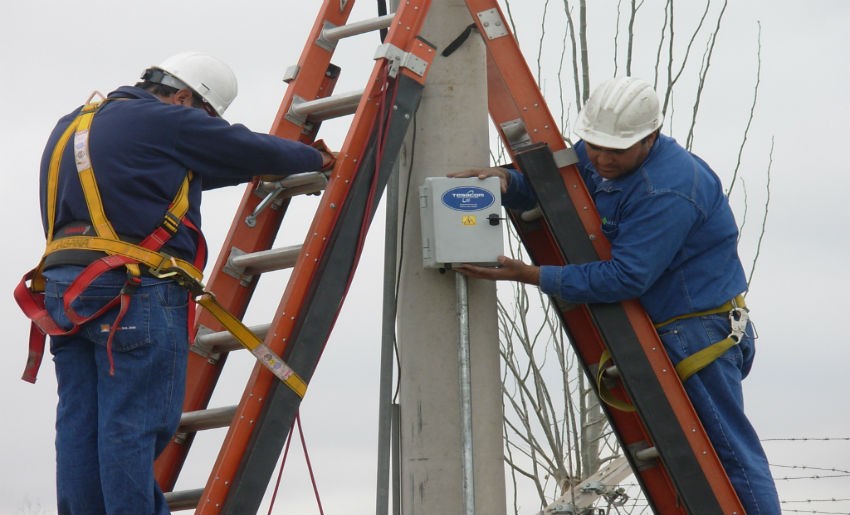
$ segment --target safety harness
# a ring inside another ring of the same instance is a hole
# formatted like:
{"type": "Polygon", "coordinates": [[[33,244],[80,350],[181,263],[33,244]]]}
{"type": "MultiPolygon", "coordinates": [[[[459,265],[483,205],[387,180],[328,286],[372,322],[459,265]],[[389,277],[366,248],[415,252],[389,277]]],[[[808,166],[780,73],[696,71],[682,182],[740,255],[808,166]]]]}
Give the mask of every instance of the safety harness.
{"type": "MultiPolygon", "coordinates": [[[[738,295],[733,299],[719,307],[713,309],[677,316],[654,325],[657,329],[680,320],[724,313],[728,313],[731,326],[731,331],[728,336],[681,360],[675,367],[677,374],[683,382],[710,364],[732,347],[740,342],[744,335],[749,321],[749,311],[745,304],[743,295],[738,295]]],[[[605,364],[611,360],[611,355],[606,349],[601,355],[596,375],[597,389],[602,400],[611,406],[624,411],[634,411],[634,407],[613,395],[603,382],[606,369],[605,364]]]]}
{"type": "MultiPolygon", "coordinates": [[[[189,209],[189,186],[194,174],[189,170],[158,227],[138,244],[122,240],[115,231],[105,214],[89,154],[89,136],[94,115],[112,98],[96,103],[90,98],[79,113],[64,131],[52,152],[48,170],[46,198],[47,245],[39,265],[24,276],[16,288],[14,296],[21,309],[32,322],[29,341],[29,356],[22,379],[34,383],[43,357],[46,335],[57,336],[75,334],[85,323],[118,306],[119,310],[108,336],[107,345],[111,375],[115,375],[111,348],[114,335],[129,307],[133,292],[141,283],[142,270],[155,277],[172,280],[187,289],[189,297],[212,315],[282,381],[302,398],[306,390],[306,383],[238,319],[222,307],[202,283],[202,269],[206,256],[206,245],[202,233],[186,216],[189,209]],[[74,137],[74,154],[78,173],[95,235],[80,235],[55,238],[55,219],[61,158],[73,133],[74,137]],[[97,251],[106,255],[90,263],[69,286],[63,296],[64,311],[72,326],[69,330],[62,328],[47,312],[44,299],[45,281],[43,274],[46,258],[53,253],[67,250],[97,251]],[[71,305],[101,274],[122,267],[127,270],[127,280],[119,294],[90,316],[80,316],[71,305]],[[176,234],[181,224],[197,233],[198,249],[193,264],[171,256],[159,250],[176,234]]],[[[194,309],[189,309],[189,330],[194,324],[194,309]]]]}
{"type": "Polygon", "coordinates": [[[740,342],[744,335],[749,321],[749,311],[745,303],[743,295],[739,295],[718,308],[675,317],[655,325],[656,329],[680,320],[724,313],[728,313],[731,326],[731,331],[727,337],[685,358],[676,365],[676,371],[683,382],[707,366],[732,347],[740,342]]]}

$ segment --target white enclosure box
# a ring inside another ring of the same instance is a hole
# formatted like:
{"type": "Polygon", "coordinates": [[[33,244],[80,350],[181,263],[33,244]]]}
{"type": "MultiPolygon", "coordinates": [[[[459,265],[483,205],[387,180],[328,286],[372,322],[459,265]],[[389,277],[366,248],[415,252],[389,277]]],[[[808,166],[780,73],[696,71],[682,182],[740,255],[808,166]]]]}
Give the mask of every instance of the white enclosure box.
{"type": "Polygon", "coordinates": [[[496,265],[498,256],[503,254],[503,220],[501,216],[501,195],[499,178],[492,177],[482,180],[476,177],[468,178],[428,177],[419,189],[422,232],[423,264],[425,268],[450,268],[451,264],[467,263],[488,266],[496,265]]]}

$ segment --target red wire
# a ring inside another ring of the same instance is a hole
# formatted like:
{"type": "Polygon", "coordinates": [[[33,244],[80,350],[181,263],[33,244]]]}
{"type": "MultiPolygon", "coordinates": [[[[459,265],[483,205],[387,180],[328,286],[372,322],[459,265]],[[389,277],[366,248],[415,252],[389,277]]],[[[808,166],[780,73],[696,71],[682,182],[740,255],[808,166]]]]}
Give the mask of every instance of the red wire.
{"type": "Polygon", "coordinates": [[[281,482],[283,470],[286,462],[292,438],[293,431],[296,424],[298,429],[304,455],[320,514],[324,515],[323,507],[321,501],[311,462],[307,448],[306,442],[300,419],[300,412],[296,417],[291,426],[288,434],[283,455],[279,469],[277,478],[270,503],[268,515],[272,515],[272,511],[275,504],[281,482]]]}
{"type": "Polygon", "coordinates": [[[324,515],[323,509],[317,485],[313,471],[307,448],[303,430],[301,426],[300,415],[296,415],[296,422],[298,426],[299,433],[306,462],[317,503],[319,509],[320,515],[324,515]]]}
{"type": "Polygon", "coordinates": [[[291,441],[293,427],[294,423],[290,427],[285,445],[284,453],[282,458],[278,473],[278,475],[273,492],[268,511],[268,515],[272,515],[272,510],[276,501],[276,499],[281,481],[284,467],[287,457],[291,441]]]}

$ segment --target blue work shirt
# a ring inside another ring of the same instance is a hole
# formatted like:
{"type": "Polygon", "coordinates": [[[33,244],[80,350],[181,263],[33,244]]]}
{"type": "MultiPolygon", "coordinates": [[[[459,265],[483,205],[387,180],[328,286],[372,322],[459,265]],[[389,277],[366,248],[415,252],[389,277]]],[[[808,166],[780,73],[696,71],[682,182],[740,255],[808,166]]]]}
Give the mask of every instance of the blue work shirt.
{"type": "MultiPolygon", "coordinates": [[[[660,134],[645,160],[636,170],[616,179],[606,181],[596,171],[588,158],[583,140],[574,147],[579,159],[578,166],[602,220],[602,231],[611,243],[611,259],[583,264],[560,266],[541,266],[540,285],[543,292],[573,303],[609,303],[638,298],[653,321],[658,323],[677,316],[717,308],[747,289],[747,281],[737,251],[738,228],[719,179],[705,162],[679,145],[674,139],[660,134]]],[[[505,207],[528,209],[536,202],[527,181],[518,171],[509,170],[511,176],[507,193],[502,197],[505,207]]]]}
{"type": "MultiPolygon", "coordinates": [[[[95,115],[90,129],[89,146],[91,162],[107,217],[120,237],[138,241],[149,235],[159,224],[189,169],[193,172],[189,195],[190,207],[186,217],[197,227],[201,228],[200,204],[202,191],[246,182],[261,174],[284,175],[321,169],[322,154],[308,145],[266,134],[253,132],[242,124],[231,124],[224,119],[209,116],[204,110],[164,103],[151,93],[140,88],[124,86],[109,94],[110,100],[95,115]]],[[[75,166],[72,135],[62,155],[55,220],[57,230],[70,223],[91,221],[75,166]]],[[[40,196],[43,221],[46,233],[46,186],[49,164],[54,148],[62,133],[80,112],[78,108],[59,120],[48,141],[42,158],[40,196]]],[[[168,243],[168,253],[192,261],[197,249],[196,233],[182,224],[177,233],[168,243]]]]}

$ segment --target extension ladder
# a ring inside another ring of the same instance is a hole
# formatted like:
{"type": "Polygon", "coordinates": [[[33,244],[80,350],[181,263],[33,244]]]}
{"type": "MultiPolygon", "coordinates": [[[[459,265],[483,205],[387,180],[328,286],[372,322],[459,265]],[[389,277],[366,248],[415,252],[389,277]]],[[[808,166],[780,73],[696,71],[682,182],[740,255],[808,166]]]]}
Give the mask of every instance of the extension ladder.
{"type": "MultiPolygon", "coordinates": [[[[363,241],[421,96],[422,89],[435,50],[418,36],[431,0],[405,0],[395,14],[346,25],[355,1],[324,0],[297,65],[287,72],[288,88],[269,133],[307,143],[315,142],[322,120],[354,113],[351,125],[330,175],[319,172],[295,175],[274,183],[256,181],[247,187],[206,287],[227,311],[242,319],[261,273],[291,267],[290,278],[271,324],[249,328],[307,384],[310,380],[335,321],[360,256],[363,241]],[[382,45],[378,49],[373,70],[363,93],[331,95],[341,70],[330,62],[339,39],[377,29],[388,29],[382,45]],[[293,196],[325,190],[303,245],[276,249],[271,247],[293,196]]],[[[199,309],[188,364],[183,416],[177,433],[155,464],[156,477],[172,510],[194,508],[199,515],[257,513],[276,462],[296,416],[303,392],[285,385],[259,362],[254,368],[238,406],[215,408],[207,407],[229,352],[241,347],[208,312],[199,309]],[[205,488],[178,492],[173,490],[197,431],[229,427],[205,488]]]]}
{"type": "MultiPolygon", "coordinates": [[[[553,298],[564,328],[593,385],[600,369],[613,394],[629,400],[634,410],[624,410],[602,404],[624,452],[655,513],[666,515],[743,515],[744,511],[663,347],[651,321],[637,301],[614,304],[568,305],[553,298]]],[[[470,13],[486,45],[488,57],[488,91],[490,116],[516,167],[527,176],[537,196],[543,219],[523,219],[523,213],[508,213],[528,253],[537,264],[564,265],[610,258],[610,246],[601,232],[601,222],[577,168],[575,153],[565,142],[522,55],[496,0],[466,0],[470,13]]]]}

